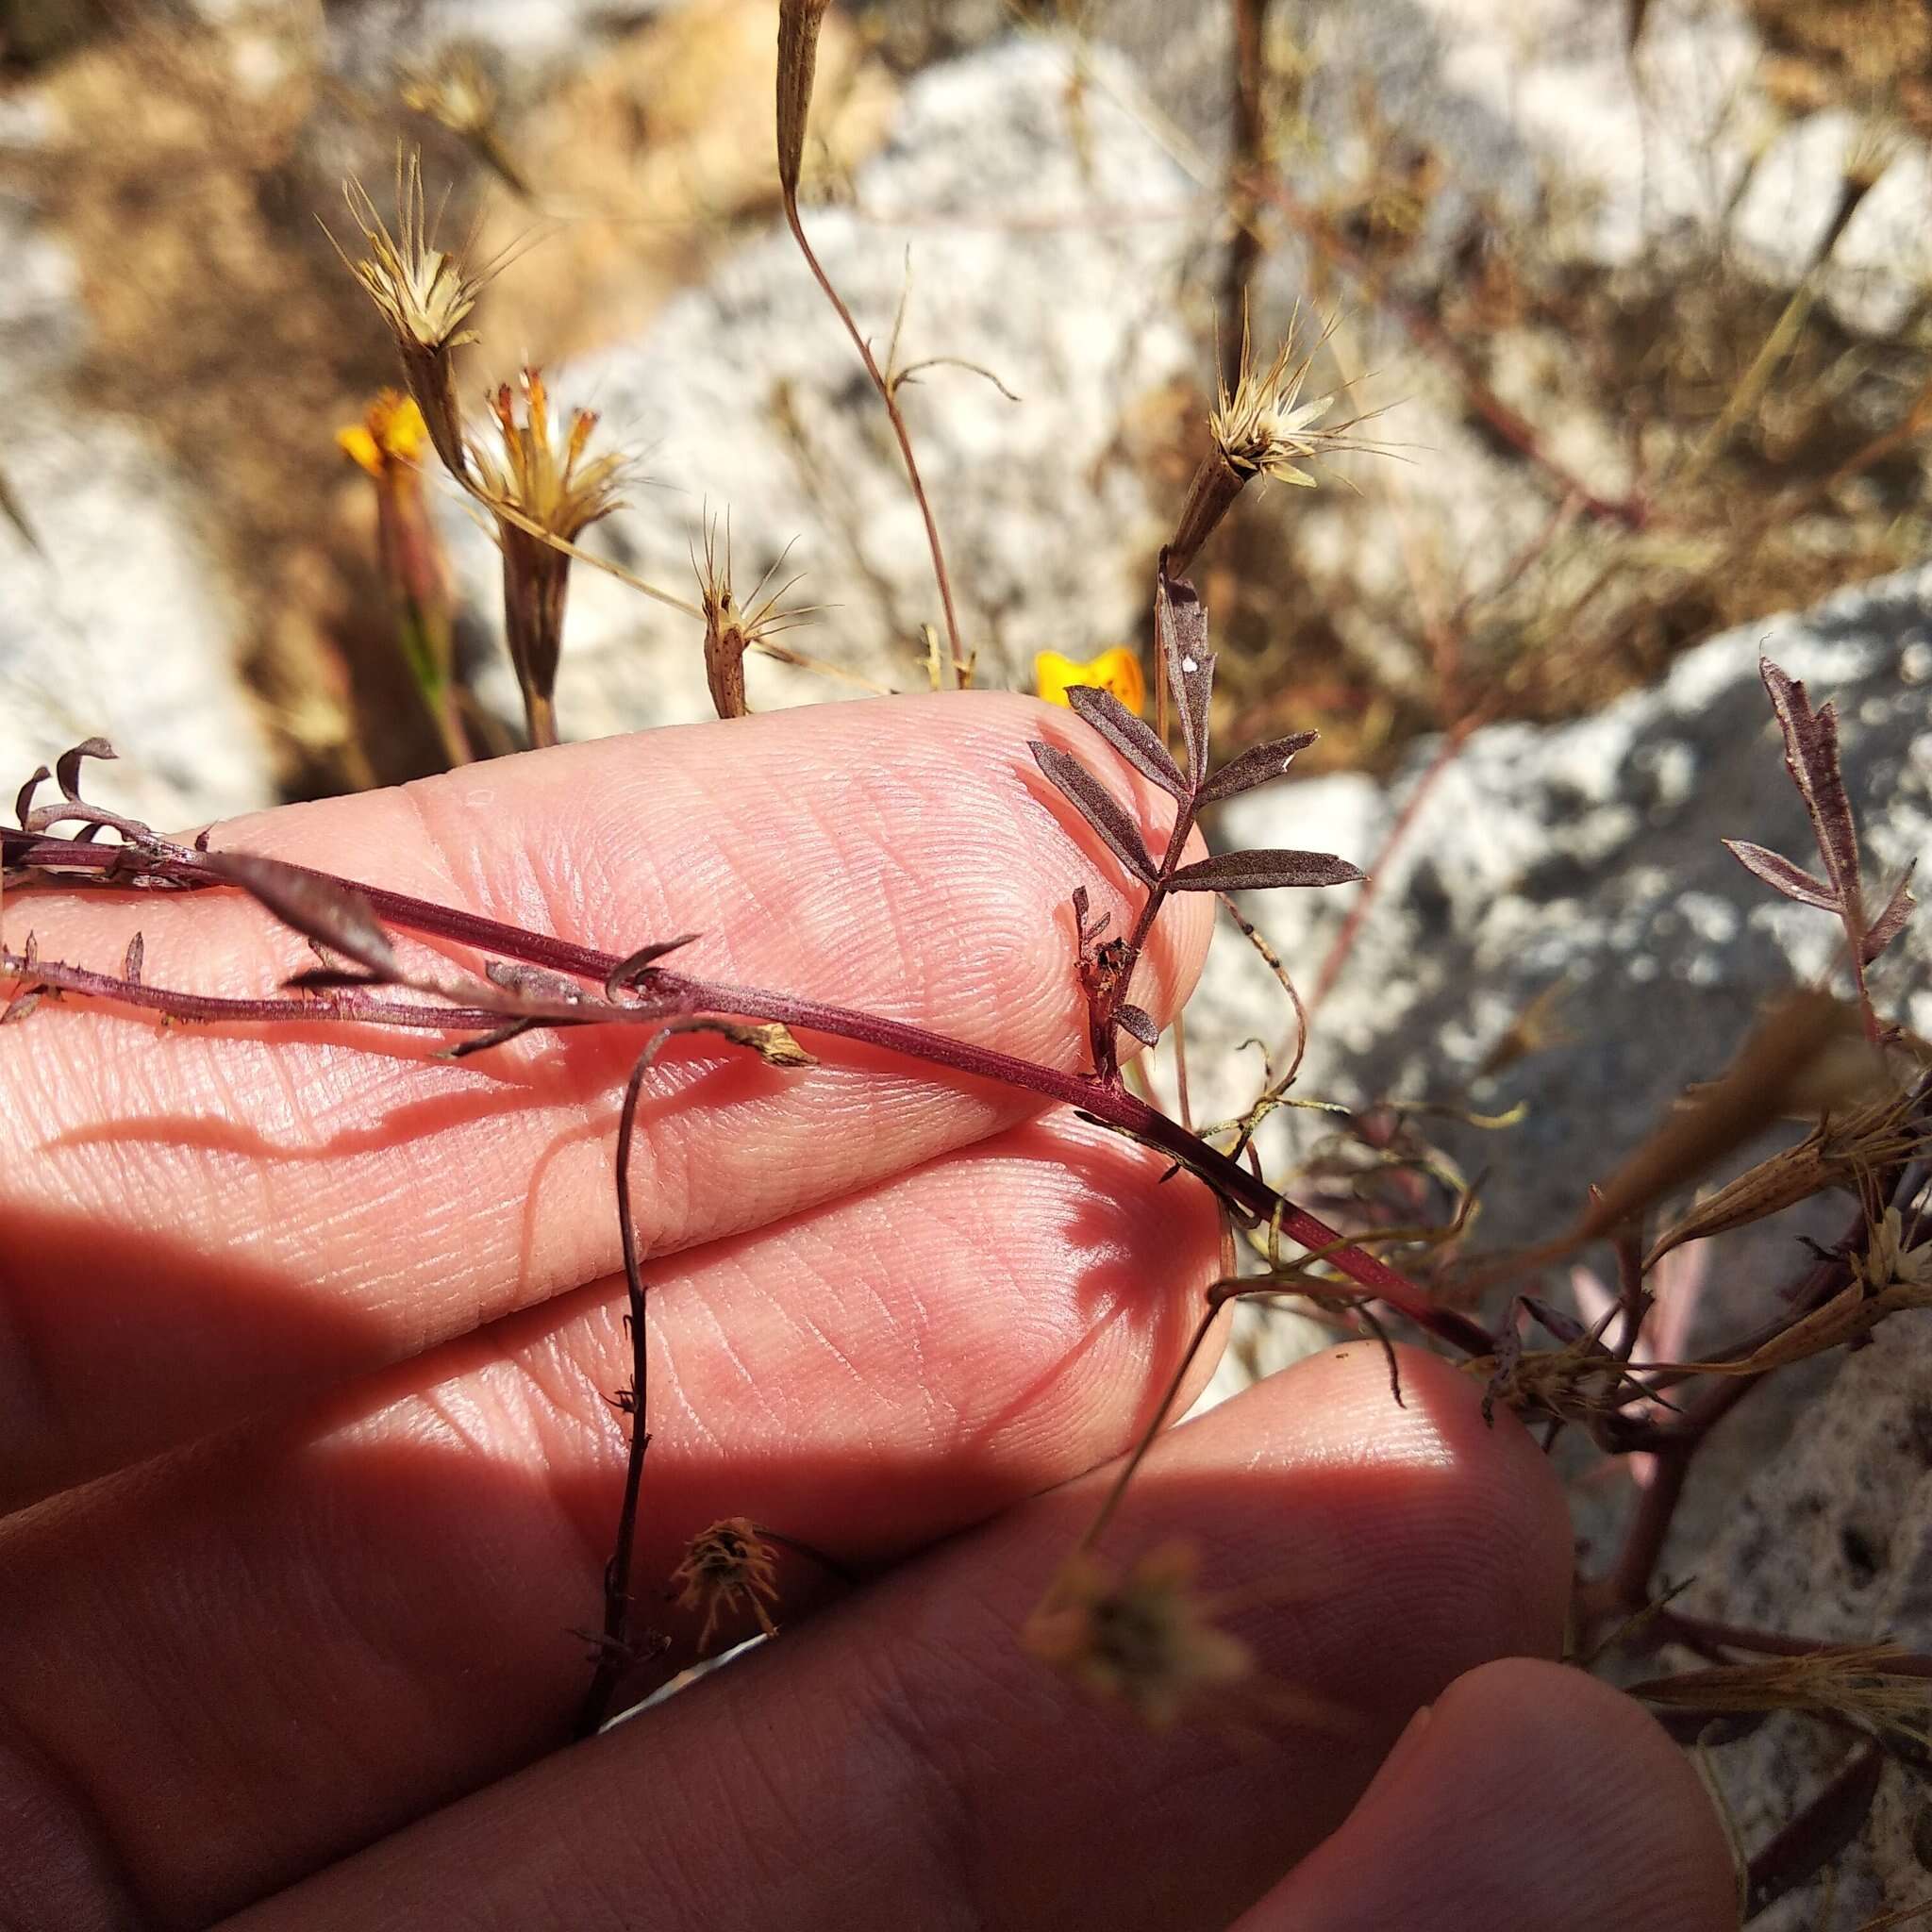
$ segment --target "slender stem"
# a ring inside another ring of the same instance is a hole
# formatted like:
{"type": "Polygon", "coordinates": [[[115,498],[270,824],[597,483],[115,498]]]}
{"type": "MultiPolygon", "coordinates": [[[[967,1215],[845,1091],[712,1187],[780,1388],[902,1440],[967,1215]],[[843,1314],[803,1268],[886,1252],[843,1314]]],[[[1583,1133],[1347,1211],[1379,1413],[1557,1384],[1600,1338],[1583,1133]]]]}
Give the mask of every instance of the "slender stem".
{"type": "Polygon", "coordinates": [[[1306,1002],[1309,1014],[1316,1010],[1334,986],[1356,943],[1383,873],[1412,826],[1430,792],[1457,756],[1475,720],[1473,716],[1460,719],[1445,732],[1441,747],[1406,799],[1370,867],[1360,893],[1348,911],[1324,960],[1306,1002]]]}
{"type": "Polygon", "coordinates": [[[905,420],[891,384],[880,369],[863,334],[808,242],[798,211],[795,194],[788,191],[783,197],[790,229],[813,275],[848,333],[885,408],[896,438],[910,487],[923,519],[946,625],[954,687],[960,687],[965,654],[939,529],[920,473],[905,420]]]}
{"type": "MultiPolygon", "coordinates": [[[[816,1000],[691,977],[654,966],[639,983],[654,1018],[727,1013],[844,1038],[971,1076],[994,1081],[1072,1107],[1099,1124],[1163,1153],[1196,1175],[1249,1220],[1273,1226],[1303,1248],[1321,1249],[1338,1272],[1446,1344],[1473,1357],[1491,1354],[1494,1341],[1474,1318],[1437,1304],[1427,1291],[1374,1255],[1350,1245],[1337,1231],[1125,1088],[938,1034],[925,1028],[816,1000]]],[[[620,956],[304,867],[325,882],[355,885],[382,919],[420,934],[460,943],[603,984],[622,962],[620,956]]],[[[156,840],[144,848],[107,847],[0,827],[0,861],[108,875],[125,885],[136,874],[154,884],[209,887],[230,883],[215,876],[201,854],[156,840]]],[[[99,974],[101,984],[75,988],[151,1005],[159,990],[136,988],[99,974]]],[[[286,1019],[289,1002],[264,1003],[248,1014],[225,1008],[205,1017],[286,1019]]],[[[48,977],[51,968],[14,958],[6,972],[15,978],[48,977]]],[[[444,1025],[498,1025],[502,1014],[456,1016],[441,1012],[444,1025]]],[[[592,1011],[554,1024],[582,1024],[617,1015],[592,1011]]],[[[316,1017],[331,1017],[319,998],[303,1004],[316,1017]]],[[[342,1017],[374,1017],[365,1007],[342,1017]]],[[[433,1022],[412,1017],[399,1024],[425,1025],[433,1022]]],[[[66,884],[57,872],[46,883],[66,884]]]]}
{"type": "Polygon", "coordinates": [[[630,1626],[632,1598],[629,1587],[641,1474],[650,1437],[646,1424],[647,1347],[644,1315],[644,1285],[641,1278],[631,1198],[630,1169],[637,1110],[644,1075],[656,1056],[656,1041],[636,1061],[625,1090],[615,1158],[616,1189],[627,1295],[626,1325],[631,1342],[632,1367],[629,1410],[632,1420],[625,1485],[614,1548],[605,1577],[605,1620],[595,1670],[574,1727],[574,1736],[580,1740],[594,1735],[605,1723],[619,1682],[633,1658],[630,1626]]]}

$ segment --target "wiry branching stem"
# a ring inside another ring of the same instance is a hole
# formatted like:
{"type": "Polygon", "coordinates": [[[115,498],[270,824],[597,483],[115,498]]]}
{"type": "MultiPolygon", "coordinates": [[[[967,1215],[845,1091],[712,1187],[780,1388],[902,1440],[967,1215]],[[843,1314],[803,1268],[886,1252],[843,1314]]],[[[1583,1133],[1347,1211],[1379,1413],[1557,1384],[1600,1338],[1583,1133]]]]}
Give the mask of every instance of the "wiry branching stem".
{"type": "MultiPolygon", "coordinates": [[[[546,1026],[730,1014],[847,1039],[1070,1106],[1098,1124],[1161,1152],[1202,1179],[1245,1221],[1273,1225],[1302,1247],[1324,1250],[1338,1272],[1444,1343],[1473,1357],[1490,1353],[1493,1340],[1471,1316],[1437,1305],[1427,1291],[1376,1257],[1344,1241],[1336,1231],[1125,1088],[983,1046],[955,1041],[921,1026],[801,996],[713,982],[654,967],[637,981],[649,1010],[593,1003],[541,1020],[546,1026]]],[[[464,1029],[498,1025],[504,1015],[332,995],[230,1004],[8,955],[0,958],[0,971],[20,982],[53,981],[57,969],[73,990],[123,1000],[185,1019],[252,1021],[304,1018],[464,1029]]],[[[376,887],[356,885],[380,919],[394,925],[602,985],[623,962],[620,956],[376,887]]],[[[229,883],[216,873],[210,856],[156,840],[151,848],[111,847],[0,828],[0,853],[8,869],[27,868],[62,885],[88,874],[122,885],[207,889],[229,883]]],[[[336,886],[355,883],[312,871],[309,875],[336,886]]]]}
{"type": "Polygon", "coordinates": [[[661,1032],[635,1063],[624,1093],[615,1158],[615,1180],[627,1297],[626,1330],[631,1342],[631,1387],[617,1405],[631,1422],[625,1484],[613,1553],[605,1575],[605,1622],[593,1674],[573,1732],[578,1740],[593,1735],[606,1722],[617,1687],[633,1657],[630,1577],[641,1475],[650,1436],[646,1422],[647,1354],[644,1296],[632,1208],[630,1170],[637,1112],[643,1078],[664,1036],[661,1032]]]}
{"type": "Polygon", "coordinates": [[[908,427],[892,384],[887,378],[851,312],[812,249],[804,230],[794,194],[785,195],[787,222],[808,268],[849,335],[891,424],[909,486],[922,517],[945,622],[954,686],[959,687],[965,657],[953,591],[938,525],[921,475],[908,427]]]}

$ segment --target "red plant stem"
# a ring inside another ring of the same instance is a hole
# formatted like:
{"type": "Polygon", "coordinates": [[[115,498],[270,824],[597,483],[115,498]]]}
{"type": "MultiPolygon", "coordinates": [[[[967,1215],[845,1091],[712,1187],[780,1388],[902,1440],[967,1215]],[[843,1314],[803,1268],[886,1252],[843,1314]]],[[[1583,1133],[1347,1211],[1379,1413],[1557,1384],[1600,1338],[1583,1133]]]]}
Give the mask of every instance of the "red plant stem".
{"type": "MultiPolygon", "coordinates": [[[[1474,1357],[1493,1352],[1493,1339],[1474,1317],[1438,1305],[1424,1289],[1369,1252],[1347,1243],[1338,1232],[1124,1087],[1047,1066],[996,1049],[960,1042],[916,1025],[808,998],[703,980],[653,967],[639,979],[642,1008],[589,1008],[584,1014],[542,1023],[571,1025],[615,1020],[633,1010],[652,1019],[724,1013],[845,1038],[974,1077],[991,1080],[1072,1107],[1105,1126],[1157,1149],[1201,1178],[1222,1198],[1261,1224],[1272,1224],[1303,1248],[1319,1250],[1341,1274],[1446,1344],[1474,1357]]],[[[285,1021],[293,1015],[458,1028],[500,1025],[506,1014],[430,1009],[406,1003],[319,998],[225,1002],[143,986],[44,961],[28,970],[20,955],[8,955],[5,971],[21,981],[66,982],[80,990],[190,1018],[285,1021]]],[[[308,868],[301,869],[328,883],[356,886],[382,919],[417,933],[467,945],[603,984],[623,957],[308,868]]],[[[140,852],[0,828],[0,854],[6,863],[105,874],[132,872],[176,886],[222,886],[200,854],[174,845],[140,852]]]]}
{"type": "Polygon", "coordinates": [[[850,337],[883,404],[894,432],[908,482],[922,516],[944,616],[955,687],[961,687],[964,660],[962,640],[940,533],[915,457],[908,428],[894,392],[895,385],[880,369],[866,338],[811,247],[803,228],[794,192],[788,191],[783,195],[786,217],[791,233],[813,275],[850,337]]]}
{"type": "Polygon", "coordinates": [[[1474,713],[1459,720],[1445,732],[1441,745],[1403,805],[1368,870],[1361,892],[1350,908],[1324,958],[1305,1006],[1311,1016],[1333,988],[1355,945],[1374,898],[1380,874],[1411,828],[1427,796],[1457,756],[1477,717],[1474,713]]]}

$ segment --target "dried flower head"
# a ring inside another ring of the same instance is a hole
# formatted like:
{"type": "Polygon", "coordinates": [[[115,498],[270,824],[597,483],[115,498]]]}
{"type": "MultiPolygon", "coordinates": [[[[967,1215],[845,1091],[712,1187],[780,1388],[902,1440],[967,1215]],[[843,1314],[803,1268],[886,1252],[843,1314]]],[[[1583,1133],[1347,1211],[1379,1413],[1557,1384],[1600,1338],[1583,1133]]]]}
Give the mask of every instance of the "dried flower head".
{"type": "Polygon", "coordinates": [[[427,437],[426,425],[415,399],[392,389],[383,389],[372,402],[361,424],[347,425],[337,432],[336,441],[344,454],[374,478],[381,479],[398,465],[416,465],[427,437]]]}
{"type": "Polygon", "coordinates": [[[1912,1158],[1932,1144],[1932,1132],[1908,1092],[1880,1093],[1876,1098],[1830,1114],[1803,1141],[1775,1154],[1699,1200],[1657,1239],[1645,1260],[1646,1269],[1682,1244],[1759,1221],[1833,1187],[1857,1189],[1874,1174],[1912,1158]]]}
{"type": "Polygon", "coordinates": [[[1218,407],[1209,417],[1209,429],[1217,449],[1230,467],[1245,480],[1258,475],[1302,487],[1314,488],[1316,478],[1297,465],[1352,445],[1348,434],[1356,420],[1323,426],[1322,420],[1335,405],[1334,393],[1303,401],[1303,391],[1326,334],[1299,357],[1293,325],[1267,369],[1257,372],[1252,358],[1251,341],[1245,322],[1236,385],[1231,394],[1224,381],[1220,386],[1218,407]]]}
{"type": "Polygon", "coordinates": [[[1144,679],[1138,653],[1124,647],[1112,647],[1085,661],[1073,659],[1055,650],[1042,651],[1035,657],[1035,687],[1038,695],[1046,701],[1067,706],[1069,690],[1082,686],[1107,691],[1137,717],[1143,714],[1145,699],[1144,679]]]}
{"type": "Polygon", "coordinates": [[[1212,446],[1194,474],[1169,551],[1168,570],[1179,576],[1248,483],[1259,475],[1310,489],[1317,479],[1299,465],[1353,449],[1374,450],[1378,446],[1355,435],[1363,419],[1359,415],[1324,423],[1338,400],[1334,393],[1303,400],[1315,358],[1327,340],[1327,330],[1306,351],[1301,350],[1293,323],[1271,364],[1257,371],[1244,317],[1241,357],[1232,391],[1224,379],[1219,385],[1217,406],[1208,419],[1212,446]]]}
{"type": "Polygon", "coordinates": [[[1091,1554],[1071,1558],[1024,1626],[1022,1640],[1028,1651],[1102,1700],[1121,1703],[1151,1727],[1166,1728],[1204,1695],[1249,1675],[1253,1660],[1247,1646],[1212,1624],[1213,1607],[1193,1588],[1198,1560],[1191,1547],[1175,1541],[1148,1552],[1119,1575],[1091,1554]]]}
{"type": "Polygon", "coordinates": [[[455,399],[451,357],[456,349],[477,339],[466,325],[494,268],[473,273],[455,256],[434,246],[434,224],[426,215],[419,153],[398,158],[396,184],[397,225],[393,234],[358,181],[345,183],[345,200],[369,253],[349,264],[371,296],[397,343],[409,391],[418,404],[438,455],[458,476],[464,473],[463,443],[455,399]]]}
{"type": "Polygon", "coordinates": [[[705,625],[704,653],[708,690],[720,719],[747,715],[742,660],[747,649],[758,648],[771,656],[797,661],[791,653],[772,646],[771,638],[807,619],[805,610],[781,608],[782,600],[798,580],[795,575],[770,591],[766,588],[783,562],[783,555],[767,568],[741,607],[735,598],[731,584],[730,532],[726,523],[722,567],[719,558],[716,519],[707,525],[703,563],[693,558],[705,625]]]}
{"type": "Polygon", "coordinates": [[[575,410],[560,441],[553,441],[546,391],[539,370],[525,369],[522,378],[524,404],[521,419],[510,386],[499,386],[491,400],[500,436],[500,455],[475,441],[469,445],[475,475],[475,493],[495,517],[504,570],[506,629],[535,745],[556,742],[553,696],[558,665],[571,557],[554,539],[572,545],[586,527],[620,508],[625,459],[619,453],[587,455],[597,419],[591,411],[575,410]]]}
{"type": "Polygon", "coordinates": [[[495,84],[472,53],[459,49],[447,52],[437,65],[416,70],[406,76],[400,93],[405,105],[461,137],[472,138],[491,128],[501,102],[495,84]]]}
{"type": "Polygon", "coordinates": [[[703,1610],[705,1619],[697,1643],[700,1651],[708,1649],[719,1621],[748,1607],[766,1636],[775,1635],[776,1627],[766,1606],[776,1602],[775,1552],[748,1519],[740,1517],[715,1523],[691,1541],[670,1580],[679,1588],[678,1607],[691,1611],[703,1610]]]}

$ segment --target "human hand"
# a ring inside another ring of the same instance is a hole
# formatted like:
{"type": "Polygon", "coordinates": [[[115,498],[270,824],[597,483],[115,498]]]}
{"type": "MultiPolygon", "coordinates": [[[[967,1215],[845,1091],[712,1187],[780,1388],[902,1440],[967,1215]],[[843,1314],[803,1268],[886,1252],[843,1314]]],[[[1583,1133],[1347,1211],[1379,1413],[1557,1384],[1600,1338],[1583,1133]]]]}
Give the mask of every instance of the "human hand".
{"type": "MultiPolygon", "coordinates": [[[[841,1602],[804,1557],[783,1563],[780,1641],[592,1743],[558,1752],[587,1667],[570,1628],[594,1620],[625,1452],[607,1395],[629,1376],[608,1150],[636,1039],[594,1028],[436,1064],[420,1038],[307,1027],[199,1030],[81,1002],[51,1003],[0,1037],[0,1924],[28,1928],[200,1925],[234,1910],[259,1928],[851,1925],[1289,1928],[1555,1926],[1704,1932],[1735,1917],[1722,1837],[1685,1761],[1634,1705],[1553,1663],[1571,1561],[1564,1499],[1534,1444],[1446,1363],[1407,1353],[1397,1408],[1377,1351],[1336,1349],[1162,1441],[1108,1540],[1124,1556],[1186,1538],[1268,1685],[1342,1707],[1341,1730],[1271,1726],[1265,1745],[1204,1721],[1154,1736],[1076,1696],[1014,1636],[1091,1511],[1179,1355],[1216,1260],[1212,1201],[1153,1157],[995,1088],[832,1041],[803,1075],[700,1049],[653,1074],[633,1169],[650,1291],[650,1449],[636,1570],[640,1618],[671,1635],[660,1676],[691,1659],[702,1618],[656,1598],[691,1534],[741,1514],[833,1554],[872,1579],[841,1602]]],[[[982,697],[841,707],[568,749],[221,827],[216,848],[266,852],[623,950],[693,926],[712,977],[819,994],[1070,1068],[1086,1036],[1064,908],[1076,883],[1122,922],[1113,863],[1037,779],[1024,744],[1043,715],[1023,700],[982,697]]],[[[308,961],[303,944],[238,895],[35,894],[8,903],[7,941],[106,964],[142,929],[149,982],[254,994],[308,961]]],[[[1146,1006],[1165,1018],[1200,965],[1208,903],[1174,901],[1148,950],[1146,1006]]],[[[1120,770],[1117,788],[1158,827],[1156,800],[1120,770]]],[[[1055,713],[1043,728],[1100,757],[1081,726],[1055,713]]]]}

